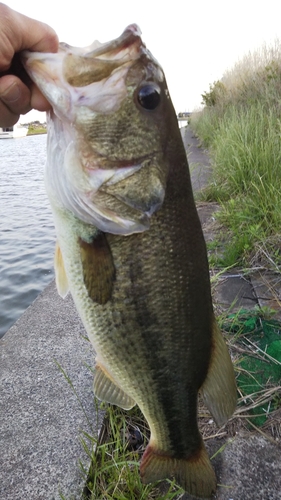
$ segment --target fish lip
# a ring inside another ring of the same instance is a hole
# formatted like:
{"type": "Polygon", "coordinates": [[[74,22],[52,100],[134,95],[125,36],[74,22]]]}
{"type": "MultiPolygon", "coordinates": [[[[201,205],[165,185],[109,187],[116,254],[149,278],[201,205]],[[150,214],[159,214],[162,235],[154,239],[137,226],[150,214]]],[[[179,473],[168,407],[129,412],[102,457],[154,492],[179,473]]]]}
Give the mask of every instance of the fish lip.
{"type": "Polygon", "coordinates": [[[98,47],[86,54],[86,57],[97,57],[101,56],[110,52],[117,53],[125,49],[138,42],[139,47],[144,46],[143,42],[141,38],[141,30],[137,24],[131,24],[127,26],[123,32],[118,38],[102,44],[98,47]]]}
{"type": "MultiPolygon", "coordinates": [[[[131,24],[125,28],[125,29],[119,37],[108,42],[102,43],[96,40],[90,45],[86,47],[78,47],[70,45],[64,42],[60,42],[59,47],[59,52],[68,55],[83,55],[83,57],[91,59],[95,58],[102,59],[106,55],[108,60],[115,59],[116,54],[132,45],[136,45],[137,52],[141,51],[146,48],[141,38],[141,30],[137,24],[131,24]]],[[[129,58],[124,55],[120,60],[120,64],[124,64],[132,58],[130,53],[129,58]]],[[[28,51],[25,51],[28,55],[28,51]]]]}

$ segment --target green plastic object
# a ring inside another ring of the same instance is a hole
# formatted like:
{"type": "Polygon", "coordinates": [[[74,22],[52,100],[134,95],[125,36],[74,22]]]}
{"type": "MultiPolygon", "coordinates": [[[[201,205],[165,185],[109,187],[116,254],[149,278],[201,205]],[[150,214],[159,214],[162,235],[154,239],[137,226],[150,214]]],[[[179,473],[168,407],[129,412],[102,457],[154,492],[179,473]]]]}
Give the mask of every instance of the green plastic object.
{"type": "MultiPolygon", "coordinates": [[[[223,327],[226,331],[237,335],[237,342],[245,348],[250,348],[252,352],[248,355],[244,354],[238,364],[239,372],[237,380],[237,384],[241,392],[245,397],[247,405],[256,400],[257,396],[247,397],[264,389],[272,387],[277,387],[281,385],[281,323],[272,319],[265,319],[262,310],[248,311],[242,310],[239,315],[231,315],[223,327]]],[[[269,401],[250,410],[252,423],[257,426],[262,426],[266,421],[270,412],[281,406],[281,392],[275,391],[269,401]]]]}

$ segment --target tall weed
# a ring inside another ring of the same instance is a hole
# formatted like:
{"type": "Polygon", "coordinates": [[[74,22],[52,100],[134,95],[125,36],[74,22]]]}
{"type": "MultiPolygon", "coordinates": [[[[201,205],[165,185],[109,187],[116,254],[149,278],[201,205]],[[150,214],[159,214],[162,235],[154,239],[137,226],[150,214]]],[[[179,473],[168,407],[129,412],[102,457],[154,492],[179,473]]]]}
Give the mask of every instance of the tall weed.
{"type": "Polygon", "coordinates": [[[276,42],[273,48],[263,49],[252,55],[248,55],[223,77],[213,99],[210,99],[218,86],[218,82],[210,86],[210,92],[202,95],[205,103],[213,101],[213,105],[206,105],[201,113],[196,113],[191,120],[191,127],[200,138],[209,147],[213,168],[213,180],[207,191],[208,199],[219,201],[223,206],[219,217],[230,231],[230,241],[228,251],[227,265],[234,264],[234,259],[239,260],[251,255],[256,244],[279,232],[281,225],[281,96],[281,45],[276,42]]]}
{"type": "Polygon", "coordinates": [[[196,112],[192,114],[191,122],[191,126],[193,130],[199,138],[202,143],[207,147],[211,147],[214,136],[220,124],[220,118],[218,115],[217,110],[211,107],[206,113],[204,110],[200,112],[196,112]]]}

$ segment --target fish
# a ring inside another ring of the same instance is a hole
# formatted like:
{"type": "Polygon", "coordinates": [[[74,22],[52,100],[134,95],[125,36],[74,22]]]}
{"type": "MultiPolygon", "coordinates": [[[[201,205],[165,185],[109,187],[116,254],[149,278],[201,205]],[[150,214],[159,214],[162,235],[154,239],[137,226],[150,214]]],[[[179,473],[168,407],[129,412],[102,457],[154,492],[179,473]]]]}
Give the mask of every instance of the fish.
{"type": "Polygon", "coordinates": [[[193,195],[187,158],[163,69],[144,44],[139,27],[132,23],[118,38],[106,43],[95,42],[87,47],[75,47],[62,43],[57,54],[23,51],[22,58],[26,71],[52,105],[48,118],[48,135],[45,183],[53,213],[57,236],[55,255],[55,272],[58,292],[63,298],[70,292],[96,354],[93,389],[97,399],[128,409],[137,404],[147,420],[150,430],[150,439],[140,463],[140,474],[144,484],[173,477],[181,487],[195,497],[210,498],[216,489],[216,477],[198,427],[197,406],[200,393],[218,426],[223,426],[235,409],[237,394],[233,365],[213,310],[206,246],[193,195]]]}

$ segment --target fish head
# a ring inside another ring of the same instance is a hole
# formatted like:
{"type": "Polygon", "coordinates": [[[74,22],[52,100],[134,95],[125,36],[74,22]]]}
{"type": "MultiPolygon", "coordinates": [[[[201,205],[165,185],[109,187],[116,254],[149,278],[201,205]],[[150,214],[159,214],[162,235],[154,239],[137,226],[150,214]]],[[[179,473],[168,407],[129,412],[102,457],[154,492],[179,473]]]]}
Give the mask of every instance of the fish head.
{"type": "Polygon", "coordinates": [[[162,206],[169,169],[167,150],[171,125],[170,116],[175,114],[169,95],[163,71],[159,64],[147,49],[142,40],[138,25],[130,25],[119,38],[107,43],[95,42],[88,47],[78,48],[61,43],[58,53],[53,54],[24,51],[22,58],[27,72],[51,104],[53,108],[48,117],[48,154],[45,179],[48,193],[52,204],[71,210],[75,216],[105,232],[127,235],[149,229],[151,215],[162,206]]]}

